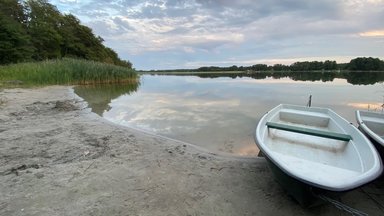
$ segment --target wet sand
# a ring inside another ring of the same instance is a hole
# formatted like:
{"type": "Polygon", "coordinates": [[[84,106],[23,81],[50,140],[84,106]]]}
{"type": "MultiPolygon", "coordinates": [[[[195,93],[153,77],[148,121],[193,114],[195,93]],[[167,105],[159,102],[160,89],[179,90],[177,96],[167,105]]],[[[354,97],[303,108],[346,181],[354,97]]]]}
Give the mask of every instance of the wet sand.
{"type": "MultiPolygon", "coordinates": [[[[0,215],[350,215],[329,204],[309,209],[304,209],[288,196],[274,180],[264,158],[251,157],[247,158],[215,154],[192,145],[117,125],[107,121],[87,109],[85,102],[74,94],[71,87],[51,86],[51,87],[28,89],[5,89],[0,92],[0,215]]],[[[339,200],[351,207],[372,215],[384,215],[384,184],[382,180],[378,180],[359,189],[344,194],[339,200]]]]}

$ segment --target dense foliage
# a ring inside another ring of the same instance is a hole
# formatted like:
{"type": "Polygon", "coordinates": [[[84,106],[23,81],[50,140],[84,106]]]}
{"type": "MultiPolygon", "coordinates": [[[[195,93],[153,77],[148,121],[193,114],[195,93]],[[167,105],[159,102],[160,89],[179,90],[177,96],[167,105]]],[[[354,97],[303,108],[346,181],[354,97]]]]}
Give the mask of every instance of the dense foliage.
{"type": "Polygon", "coordinates": [[[352,59],[347,67],[349,70],[356,71],[384,71],[384,61],[383,61],[378,58],[371,58],[373,57],[365,58],[361,57],[361,58],[352,59]]]}
{"type": "Polygon", "coordinates": [[[107,63],[132,68],[132,64],[128,61],[121,60],[113,50],[103,45],[103,40],[100,36],[95,36],[91,29],[81,24],[79,20],[74,16],[70,14],[61,14],[56,7],[52,5],[46,0],[27,0],[23,1],[17,0],[0,0],[0,64],[4,64],[24,62],[34,60],[40,61],[41,60],[54,59],[66,57],[77,58],[107,63]]]}

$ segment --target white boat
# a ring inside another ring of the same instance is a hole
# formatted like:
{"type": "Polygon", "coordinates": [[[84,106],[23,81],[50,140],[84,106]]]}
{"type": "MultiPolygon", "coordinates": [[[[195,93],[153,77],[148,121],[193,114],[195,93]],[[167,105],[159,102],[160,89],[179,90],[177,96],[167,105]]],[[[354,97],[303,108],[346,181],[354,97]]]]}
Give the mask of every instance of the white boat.
{"type": "Polygon", "coordinates": [[[381,154],[382,155],[384,155],[384,113],[357,110],[356,113],[356,118],[359,125],[359,129],[365,133],[373,142],[378,150],[381,154]]]}
{"type": "Polygon", "coordinates": [[[294,198],[305,206],[310,201],[308,197],[302,195],[307,192],[312,192],[317,189],[334,192],[339,192],[351,190],[363,185],[377,178],[382,173],[382,162],[375,148],[367,138],[355,127],[330,109],[281,104],[265,114],[259,122],[256,129],[255,140],[257,145],[266,158],[270,163],[273,173],[277,175],[277,179],[294,198]],[[308,186],[306,189],[299,189],[303,185],[308,186]]]}

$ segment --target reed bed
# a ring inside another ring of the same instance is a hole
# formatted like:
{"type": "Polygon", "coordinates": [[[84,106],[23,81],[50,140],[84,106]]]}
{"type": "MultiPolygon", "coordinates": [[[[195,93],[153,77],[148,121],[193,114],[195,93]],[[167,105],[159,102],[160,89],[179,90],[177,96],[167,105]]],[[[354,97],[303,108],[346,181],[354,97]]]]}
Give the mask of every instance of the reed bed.
{"type": "Polygon", "coordinates": [[[22,63],[0,66],[0,82],[7,83],[21,82],[27,85],[66,84],[88,84],[115,83],[136,82],[138,77],[137,73],[133,69],[92,61],[75,59],[63,58],[65,59],[49,60],[40,62],[22,63]]]}

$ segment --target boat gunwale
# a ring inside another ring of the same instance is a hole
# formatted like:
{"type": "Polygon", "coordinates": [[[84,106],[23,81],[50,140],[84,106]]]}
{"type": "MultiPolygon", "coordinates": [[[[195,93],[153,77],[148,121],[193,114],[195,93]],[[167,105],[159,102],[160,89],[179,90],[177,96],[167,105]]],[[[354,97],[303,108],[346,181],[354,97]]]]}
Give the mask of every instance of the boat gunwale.
{"type": "MultiPolygon", "coordinates": [[[[379,144],[384,147],[384,138],[381,137],[374,132],[368,127],[363,119],[362,115],[360,114],[366,113],[379,114],[379,113],[367,111],[356,110],[355,115],[356,113],[356,118],[357,122],[364,132],[379,144]]],[[[371,116],[370,118],[372,118],[371,116]]]]}

